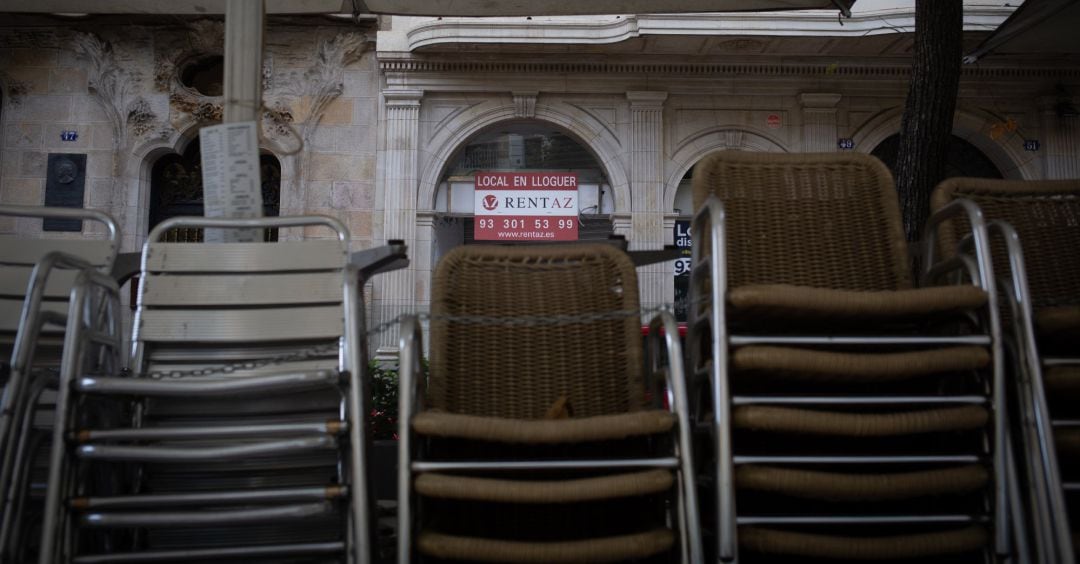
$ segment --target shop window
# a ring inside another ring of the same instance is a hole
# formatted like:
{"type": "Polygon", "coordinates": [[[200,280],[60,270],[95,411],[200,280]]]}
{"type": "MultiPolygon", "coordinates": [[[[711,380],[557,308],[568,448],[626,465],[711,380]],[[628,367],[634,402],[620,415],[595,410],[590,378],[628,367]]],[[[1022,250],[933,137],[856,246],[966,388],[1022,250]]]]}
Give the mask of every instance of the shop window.
{"type": "MultiPolygon", "coordinates": [[[[149,228],[169,218],[179,216],[204,216],[204,205],[199,141],[195,139],[182,154],[173,153],[162,156],[154,164],[151,175],[149,228]]],[[[262,186],[263,212],[265,216],[279,216],[280,194],[280,164],[277,158],[269,154],[262,154],[260,158],[260,171],[262,186]]],[[[203,229],[173,229],[165,236],[168,241],[203,241],[203,229]]],[[[277,229],[268,229],[264,237],[266,241],[276,241],[278,237],[277,229]]]]}
{"type": "MultiPolygon", "coordinates": [[[[494,242],[490,241],[475,241],[474,201],[475,175],[479,172],[573,172],[578,180],[578,197],[577,240],[606,240],[613,232],[613,198],[602,167],[589,149],[574,138],[548,124],[537,122],[510,122],[494,127],[478,135],[461,147],[449,161],[440,183],[435,205],[439,218],[434,227],[434,261],[457,245],[494,242]]],[[[505,244],[533,244],[526,241],[513,241],[505,244]]]]}

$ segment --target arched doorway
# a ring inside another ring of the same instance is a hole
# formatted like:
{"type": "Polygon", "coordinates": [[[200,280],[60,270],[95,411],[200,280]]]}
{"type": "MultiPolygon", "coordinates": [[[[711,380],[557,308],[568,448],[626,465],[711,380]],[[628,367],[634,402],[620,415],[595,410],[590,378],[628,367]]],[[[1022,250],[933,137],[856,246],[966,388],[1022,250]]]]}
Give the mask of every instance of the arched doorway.
{"type": "MultiPolygon", "coordinates": [[[[482,131],[458,149],[447,162],[436,191],[435,208],[436,215],[433,227],[433,263],[455,246],[475,243],[474,198],[475,180],[477,173],[532,173],[563,172],[576,174],[578,182],[578,240],[607,239],[613,231],[611,216],[614,210],[614,200],[606,173],[592,152],[572,136],[553,125],[535,120],[502,123],[482,131]]],[[[530,244],[520,240],[512,244],[530,244]]]]}
{"type": "MultiPolygon", "coordinates": [[[[169,218],[179,216],[202,216],[204,212],[200,145],[197,137],[180,153],[170,153],[162,156],[154,163],[151,174],[149,229],[169,218]]],[[[278,216],[280,207],[280,188],[281,166],[275,155],[263,153],[260,157],[263,209],[264,216],[278,216]]],[[[166,236],[168,241],[203,241],[202,229],[173,229],[166,236]]],[[[276,241],[278,237],[277,229],[269,229],[264,236],[266,241],[276,241]]]]}
{"type": "MultiPolygon", "coordinates": [[[[960,177],[994,178],[998,179],[1003,178],[1003,174],[995,165],[979,148],[962,138],[951,135],[946,150],[946,163],[945,178],[960,177]]],[[[899,134],[894,134],[882,141],[871,151],[872,155],[880,159],[895,175],[895,168],[900,140],[899,134]]]]}

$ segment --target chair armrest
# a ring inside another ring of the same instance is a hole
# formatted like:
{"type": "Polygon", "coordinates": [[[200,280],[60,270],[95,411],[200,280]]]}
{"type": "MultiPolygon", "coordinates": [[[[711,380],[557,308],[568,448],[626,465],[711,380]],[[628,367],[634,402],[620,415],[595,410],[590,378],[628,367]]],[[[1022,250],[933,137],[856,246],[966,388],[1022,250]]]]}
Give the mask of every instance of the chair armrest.
{"type": "MultiPolygon", "coordinates": [[[[924,277],[937,267],[937,230],[942,223],[956,216],[965,215],[969,223],[968,235],[972,238],[974,245],[972,253],[977,265],[978,277],[973,279],[974,284],[993,294],[994,283],[986,220],[980,207],[969,199],[957,199],[940,209],[929,218],[924,229],[924,238],[921,245],[924,262],[923,269],[924,277]]],[[[957,254],[964,254],[958,247],[957,254]]]]}
{"type": "Polygon", "coordinates": [[[122,286],[134,276],[140,272],[142,252],[119,253],[114,262],[110,275],[117,282],[118,286],[122,286]]]}
{"type": "Polygon", "coordinates": [[[361,280],[368,280],[377,274],[407,267],[409,263],[407,256],[407,247],[402,240],[390,240],[386,245],[352,253],[349,259],[350,264],[356,268],[361,280]]]}
{"type": "Polygon", "coordinates": [[[655,250],[648,250],[626,251],[635,266],[642,266],[679,259],[681,255],[681,250],[673,245],[665,245],[663,249],[655,250]]]}

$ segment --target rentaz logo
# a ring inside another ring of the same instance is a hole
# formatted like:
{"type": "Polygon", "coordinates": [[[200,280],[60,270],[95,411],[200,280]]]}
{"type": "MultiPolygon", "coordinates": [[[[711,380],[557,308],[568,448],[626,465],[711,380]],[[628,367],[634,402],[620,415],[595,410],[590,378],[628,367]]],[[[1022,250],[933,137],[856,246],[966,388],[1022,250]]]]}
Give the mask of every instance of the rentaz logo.
{"type": "Polygon", "coordinates": [[[495,210],[498,206],[498,201],[496,196],[492,195],[488,195],[484,197],[482,204],[485,209],[489,211],[495,210]]]}

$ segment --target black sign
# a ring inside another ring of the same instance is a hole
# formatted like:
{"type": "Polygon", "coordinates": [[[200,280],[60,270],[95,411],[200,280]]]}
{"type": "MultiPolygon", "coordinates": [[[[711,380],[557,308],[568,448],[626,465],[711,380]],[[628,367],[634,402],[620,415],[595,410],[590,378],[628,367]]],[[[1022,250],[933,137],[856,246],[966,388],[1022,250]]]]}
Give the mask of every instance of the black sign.
{"type": "Polygon", "coordinates": [[[1040,142],[1037,140],[1024,140],[1024,151],[1038,151],[1040,148],[1040,142]]]}
{"type": "Polygon", "coordinates": [[[690,221],[684,220],[675,221],[674,244],[680,251],[680,258],[675,260],[675,276],[687,276],[690,272],[690,260],[692,253],[692,241],[690,229],[690,221]]]}
{"type": "MultiPolygon", "coordinates": [[[[84,200],[84,191],[86,171],[86,154],[56,154],[50,153],[47,162],[48,167],[45,197],[45,206],[58,207],[83,208],[84,200]]],[[[43,231],[73,231],[77,232],[82,230],[82,220],[47,218],[43,220],[43,231]]]]}

